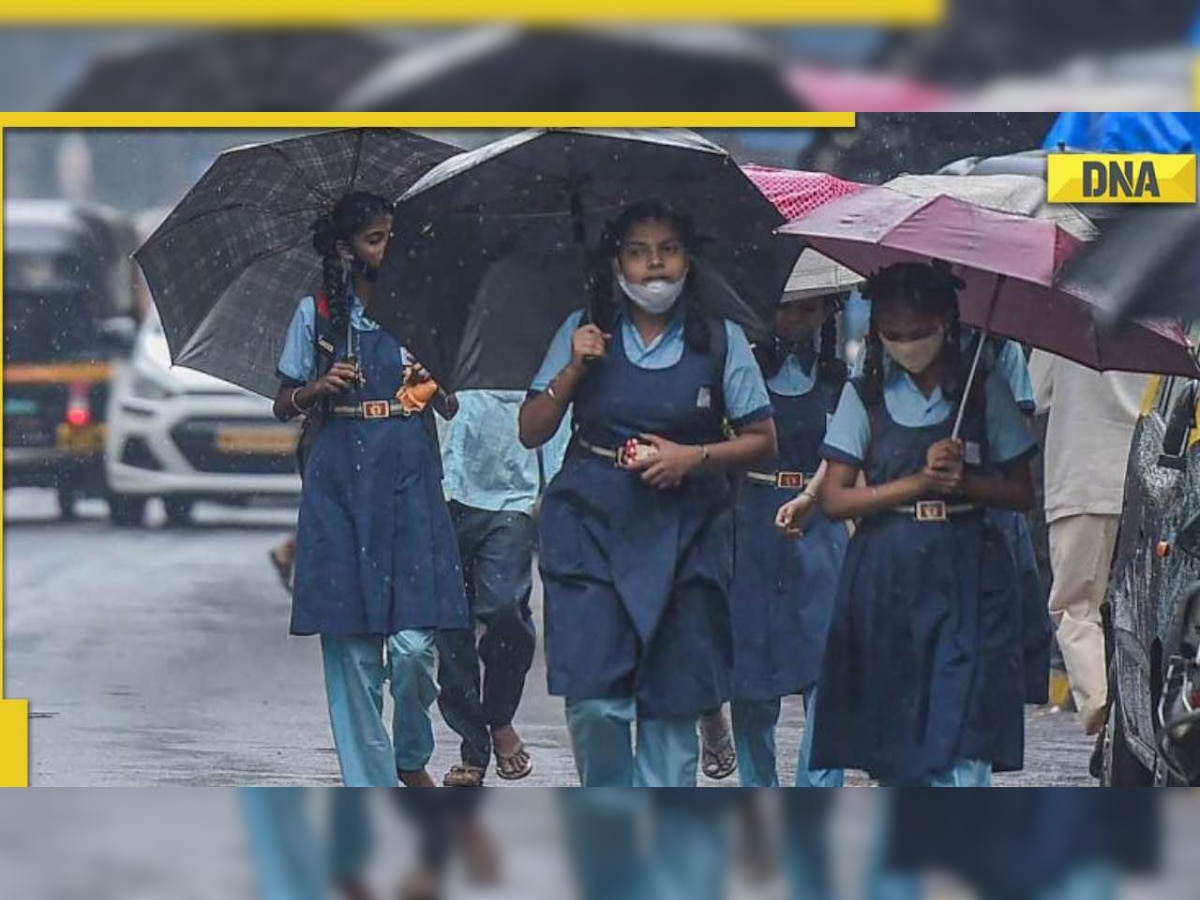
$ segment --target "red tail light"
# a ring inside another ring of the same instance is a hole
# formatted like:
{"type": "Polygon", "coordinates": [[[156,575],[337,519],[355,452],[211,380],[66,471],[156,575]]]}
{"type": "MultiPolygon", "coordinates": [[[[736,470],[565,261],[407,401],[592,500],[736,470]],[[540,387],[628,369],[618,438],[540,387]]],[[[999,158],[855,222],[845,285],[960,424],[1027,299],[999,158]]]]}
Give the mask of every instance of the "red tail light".
{"type": "Polygon", "coordinates": [[[92,423],[92,414],[90,404],[90,382],[74,382],[69,386],[68,399],[65,415],[66,422],[73,427],[83,427],[92,423]]]}

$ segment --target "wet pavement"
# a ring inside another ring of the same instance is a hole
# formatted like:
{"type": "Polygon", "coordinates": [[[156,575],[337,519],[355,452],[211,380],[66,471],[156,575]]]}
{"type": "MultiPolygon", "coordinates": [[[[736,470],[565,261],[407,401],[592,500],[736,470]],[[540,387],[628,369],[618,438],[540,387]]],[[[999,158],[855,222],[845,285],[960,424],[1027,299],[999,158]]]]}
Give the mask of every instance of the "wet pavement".
{"type": "MultiPolygon", "coordinates": [[[[116,786],[337,785],[338,773],[326,712],[317,639],[287,636],[289,601],[267,559],[268,550],[287,534],[296,512],[286,509],[243,510],[201,504],[193,528],[165,528],[161,510],[154,510],[147,529],[119,529],[109,526],[102,501],[85,502],[78,522],[59,522],[49,492],[12,490],[5,497],[6,695],[31,700],[31,784],[47,786],[116,786]]],[[[1068,715],[1031,707],[1028,716],[1026,769],[996,778],[1003,785],[1091,785],[1086,767],[1091,745],[1068,715]]],[[[523,786],[576,784],[560,700],[547,695],[544,663],[540,649],[516,724],[534,757],[535,773],[523,786]]],[[[782,779],[790,784],[803,717],[798,699],[787,700],[779,736],[782,779]]],[[[457,758],[457,739],[437,718],[437,751],[430,769],[437,779],[457,758]]],[[[536,616],[540,623],[540,589],[535,585],[536,616]]]]}

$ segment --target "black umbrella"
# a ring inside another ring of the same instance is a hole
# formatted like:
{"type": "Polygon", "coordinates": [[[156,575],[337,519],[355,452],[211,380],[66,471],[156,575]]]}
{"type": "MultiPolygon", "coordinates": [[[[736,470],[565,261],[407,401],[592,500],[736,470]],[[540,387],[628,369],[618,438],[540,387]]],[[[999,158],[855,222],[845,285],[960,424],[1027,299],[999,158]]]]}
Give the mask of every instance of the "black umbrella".
{"type": "Polygon", "coordinates": [[[349,30],[286,29],[202,32],[125,52],[105,55],[97,60],[57,105],[60,111],[303,111],[332,108],[345,90],[386,59],[396,54],[397,49],[364,32],[349,30]]]}
{"type": "Polygon", "coordinates": [[[1190,320],[1200,318],[1200,252],[1200,212],[1195,205],[1158,207],[1130,210],[1108,221],[1102,229],[1100,238],[1067,264],[1061,277],[1066,284],[1093,299],[1116,321],[1125,322],[1137,318],[1175,317],[1190,320]]]}
{"type": "Polygon", "coordinates": [[[645,27],[631,28],[590,28],[556,29],[497,26],[474,29],[414,51],[379,67],[350,91],[342,101],[344,108],[401,111],[430,111],[494,109],[510,111],[652,111],[698,109],[728,111],[796,111],[802,106],[786,85],[777,61],[762,44],[738,30],[717,28],[645,27]]]}
{"type": "Polygon", "coordinates": [[[589,295],[587,255],[593,252],[604,226],[633,202],[654,198],[692,216],[706,247],[696,263],[698,300],[707,312],[740,321],[752,335],[762,335],[801,248],[772,234],[784,218],[721,148],[688,131],[537,130],[522,132],[454,158],[432,170],[403,197],[398,212],[397,239],[389,249],[369,314],[402,339],[444,384],[456,387],[526,388],[555,329],[570,312],[585,305],[589,295]]]}
{"type": "Polygon", "coordinates": [[[225,151],[135,254],[157,306],[174,363],[211,374],[268,397],[278,388],[274,368],[299,297],[316,292],[320,284],[321,260],[312,248],[311,223],[343,194],[352,190],[368,190],[395,200],[424,173],[456,152],[456,148],[400,129],[356,129],[329,132],[225,151]]]}

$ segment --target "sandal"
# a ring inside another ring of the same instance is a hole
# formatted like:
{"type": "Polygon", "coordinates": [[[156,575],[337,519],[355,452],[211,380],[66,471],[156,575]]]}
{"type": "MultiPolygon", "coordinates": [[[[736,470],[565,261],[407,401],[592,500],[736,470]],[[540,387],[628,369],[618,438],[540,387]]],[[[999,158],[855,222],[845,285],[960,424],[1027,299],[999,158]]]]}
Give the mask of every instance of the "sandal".
{"type": "Polygon", "coordinates": [[[518,742],[516,750],[508,755],[502,755],[498,750],[494,750],[496,761],[496,775],[504,780],[514,781],[526,778],[533,772],[533,765],[532,760],[523,742],[518,742]]]}
{"type": "Polygon", "coordinates": [[[729,777],[737,768],[737,758],[736,751],[727,723],[718,739],[711,741],[705,733],[705,729],[701,727],[702,751],[702,771],[707,778],[718,781],[729,777]]]}
{"type": "Polygon", "coordinates": [[[443,787],[482,787],[485,776],[485,769],[475,766],[463,764],[453,765],[444,777],[443,782],[443,787]]]}
{"type": "Polygon", "coordinates": [[[269,552],[269,558],[279,577],[285,589],[290,593],[293,589],[294,557],[280,547],[274,547],[269,552]]]}

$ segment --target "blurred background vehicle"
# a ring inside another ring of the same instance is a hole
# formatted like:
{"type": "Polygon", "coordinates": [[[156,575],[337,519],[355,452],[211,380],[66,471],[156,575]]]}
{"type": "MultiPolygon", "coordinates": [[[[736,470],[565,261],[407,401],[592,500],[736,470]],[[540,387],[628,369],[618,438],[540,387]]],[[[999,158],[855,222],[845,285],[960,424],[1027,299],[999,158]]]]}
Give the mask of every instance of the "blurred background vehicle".
{"type": "Polygon", "coordinates": [[[251,500],[291,499],[299,496],[300,482],[294,457],[299,428],[293,423],[279,423],[272,414],[271,401],[229,383],[189,369],[172,367],[165,335],[156,312],[151,310],[140,330],[130,364],[119,373],[113,384],[104,454],[111,522],[120,526],[142,525],[148,500],[161,498],[169,526],[189,525],[194,503],[199,499],[247,505],[251,500]]]}
{"type": "Polygon", "coordinates": [[[4,488],[32,486],[54,488],[62,517],[73,518],[77,501],[84,496],[101,496],[106,491],[102,456],[107,404],[114,361],[128,354],[136,325],[133,307],[133,270],[129,254],[137,242],[132,220],[115,210],[60,201],[12,201],[5,205],[4,290],[4,488]]]}

